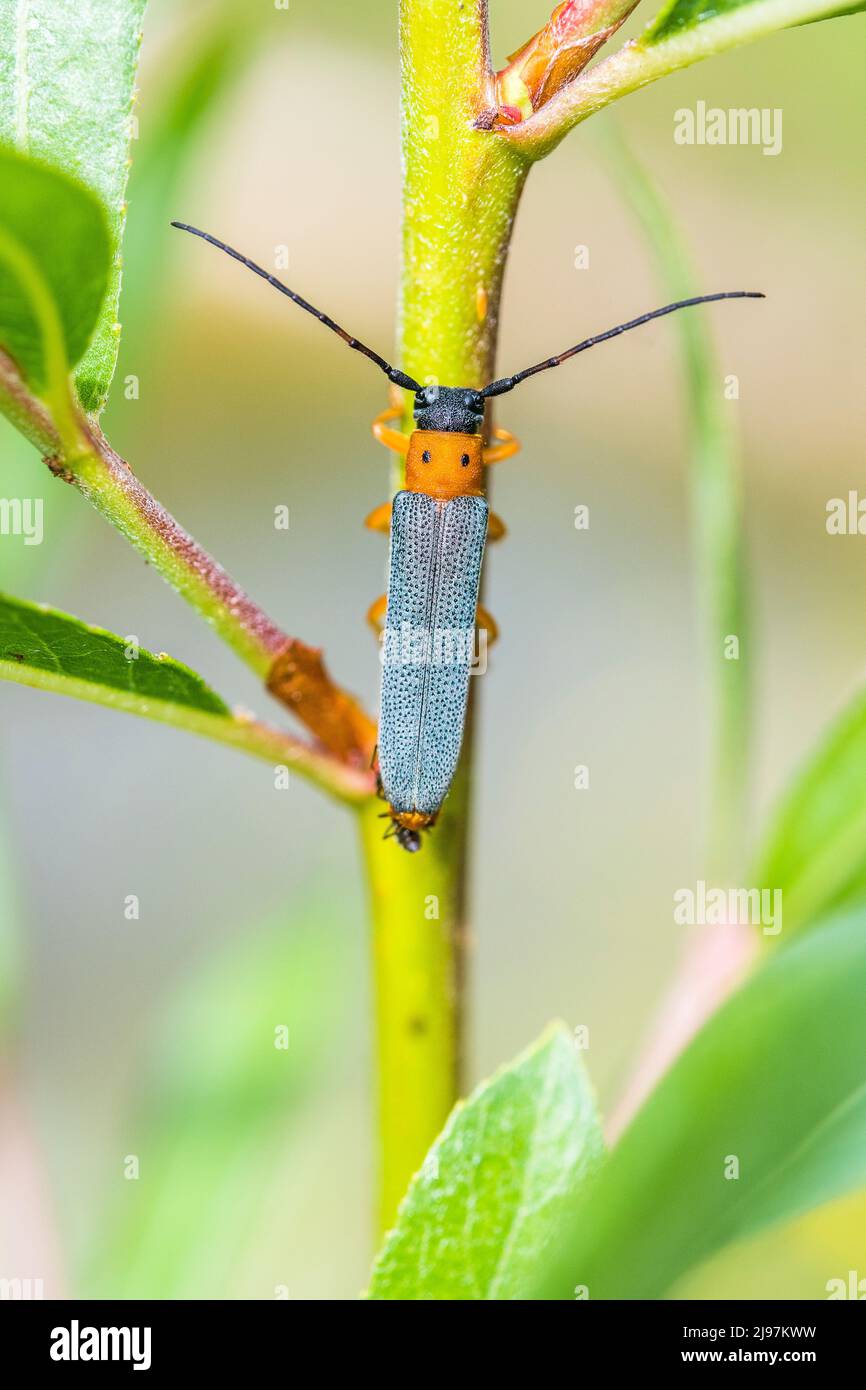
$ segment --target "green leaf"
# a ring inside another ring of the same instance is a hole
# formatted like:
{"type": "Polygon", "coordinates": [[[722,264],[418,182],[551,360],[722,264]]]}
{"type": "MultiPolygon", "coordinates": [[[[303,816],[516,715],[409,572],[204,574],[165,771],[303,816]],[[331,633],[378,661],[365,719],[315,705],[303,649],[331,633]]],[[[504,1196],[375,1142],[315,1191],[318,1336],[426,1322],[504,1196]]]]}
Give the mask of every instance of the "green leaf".
{"type": "Polygon", "coordinates": [[[132,647],[129,640],[83,622],[59,611],[0,594],[0,678],[89,700],[155,718],[164,718],[177,709],[228,716],[229,709],[195,672],[170,658],[132,647]]]}
{"type": "Polygon", "coordinates": [[[866,1182],[866,917],[862,912],[803,936],[773,956],[701,1031],[645,1104],[574,1211],[564,1231],[557,1254],[539,1274],[538,1296],[570,1298],[576,1285],[587,1285],[590,1298],[651,1299],[663,1296],[682,1275],[732,1241],[751,1236],[769,1225],[791,1219],[866,1182]]]}
{"type": "MultiPolygon", "coordinates": [[[[107,217],[110,271],[108,288],[92,340],[77,372],[78,393],[85,408],[95,412],[103,407],[116,363],[118,346],[117,321],[121,271],[120,252],[128,171],[133,92],[145,0],[79,0],[65,5],[53,0],[0,0],[0,140],[73,176],[96,194],[107,217]]],[[[42,271],[49,278],[49,266],[40,260],[42,271]]]]}
{"type": "Polygon", "coordinates": [[[156,656],[138,646],[136,637],[123,638],[43,605],[35,605],[0,593],[0,679],[84,700],[174,726],[277,764],[284,764],[352,805],[369,797],[368,780],[321,751],[259,721],[243,711],[233,713],[194,671],[163,654],[156,656]]]}
{"type": "Polygon", "coordinates": [[[515,1297],[586,1178],[599,1162],[603,1143],[589,1084],[573,1039],[562,1025],[553,1025],[535,1045],[477,1089],[467,1101],[456,1108],[411,1185],[373,1271],[369,1297],[388,1300],[464,1299],[501,1300],[515,1297]]]}
{"type": "Polygon", "coordinates": [[[866,689],[860,691],[827,730],[773,816],[754,871],[757,883],[782,890],[785,928],[789,930],[808,923],[832,908],[852,904],[866,897],[866,689]]]}
{"type": "Polygon", "coordinates": [[[0,149],[0,344],[13,357],[26,380],[36,392],[57,399],[66,389],[66,378],[72,365],[82,356],[96,324],[105,294],[110,266],[110,243],[105,217],[98,200],[74,180],[13,151],[0,149]]]}
{"type": "MultiPolygon", "coordinates": [[[[781,28],[787,23],[799,23],[804,21],[798,18],[788,19],[785,14],[785,7],[776,0],[670,0],[660,10],[641,35],[640,42],[648,46],[708,22],[723,19],[736,11],[749,7],[757,11],[774,9],[779,17],[773,28],[781,28]]],[[[856,12],[864,8],[864,0],[851,0],[851,4],[840,6],[836,0],[829,4],[813,6],[816,13],[810,17],[809,22],[817,18],[831,18],[856,12]]]]}
{"type": "Polygon", "coordinates": [[[142,1161],[139,1181],[126,1181],[116,1160],[108,1177],[105,1219],[89,1251],[86,1296],[136,1298],[225,1297],[258,1214],[261,1197],[274,1178],[280,1156],[274,1149],[289,1134],[304,1100],[317,1085],[345,1009],[350,980],[346,933],[336,931],[336,909],[320,903],[242,934],[210,955],[206,964],[156,1014],[147,1064],[124,1132],[135,1136],[134,1150],[142,1161]],[[287,1028],[287,1047],[277,1045],[281,1028],[287,1028]]]}

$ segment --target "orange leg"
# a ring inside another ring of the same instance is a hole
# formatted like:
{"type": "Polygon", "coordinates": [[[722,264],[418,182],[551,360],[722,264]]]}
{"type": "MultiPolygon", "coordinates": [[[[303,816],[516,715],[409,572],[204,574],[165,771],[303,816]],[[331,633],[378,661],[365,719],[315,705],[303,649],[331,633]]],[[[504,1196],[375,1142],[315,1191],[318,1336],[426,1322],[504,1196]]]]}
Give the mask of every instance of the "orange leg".
{"type": "Polygon", "coordinates": [[[486,631],[488,645],[492,646],[497,639],[499,634],[498,626],[490,613],[479,603],[477,607],[476,616],[476,626],[486,631]]]}
{"type": "Polygon", "coordinates": [[[385,446],[404,456],[407,454],[409,446],[409,436],[391,427],[391,422],[401,419],[403,414],[402,407],[396,404],[379,413],[373,421],[372,430],[374,437],[385,446]]]}
{"type": "Polygon", "coordinates": [[[491,512],[488,519],[487,542],[494,542],[503,538],[507,533],[507,528],[505,524],[497,514],[491,512]]]}
{"type": "Polygon", "coordinates": [[[482,460],[485,465],[495,464],[516,454],[522,448],[518,439],[507,430],[496,428],[493,432],[493,436],[499,443],[485,447],[482,453],[482,460]]]}
{"type": "Polygon", "coordinates": [[[387,595],[384,594],[372,603],[368,611],[366,617],[367,621],[378,637],[387,608],[387,595]]]}
{"type": "Polygon", "coordinates": [[[366,518],[364,524],[369,529],[382,532],[386,534],[390,532],[392,505],[389,501],[375,508],[366,518]]]}

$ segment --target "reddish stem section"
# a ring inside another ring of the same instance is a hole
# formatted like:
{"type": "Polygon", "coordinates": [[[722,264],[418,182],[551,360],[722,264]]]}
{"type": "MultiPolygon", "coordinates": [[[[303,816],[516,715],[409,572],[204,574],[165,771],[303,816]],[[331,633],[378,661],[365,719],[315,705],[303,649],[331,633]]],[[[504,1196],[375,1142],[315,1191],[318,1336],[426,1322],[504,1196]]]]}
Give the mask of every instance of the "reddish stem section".
{"type": "MultiPolygon", "coordinates": [[[[121,499],[139,522],[126,530],[130,539],[152,559],[163,555],[162,573],[186,597],[194,597],[194,590],[204,591],[208,599],[208,616],[218,629],[264,677],[266,688],[312,732],[321,745],[342,761],[358,766],[368,766],[375,741],[375,727],[356,700],[331,679],[319,650],[287,635],[236,583],[228,573],[178,523],[147,490],[97,427],[89,424],[87,432],[105,477],[94,487],[76,477],[76,481],[102,511],[100,499],[106,482],[116,499],[121,499]]],[[[117,505],[112,508],[112,520],[117,520],[117,505]]]]}
{"type": "Polygon", "coordinates": [[[80,449],[73,457],[63,453],[55,426],[42,402],[31,394],[12,360],[0,351],[0,403],[18,428],[42,451],[54,476],[73,484],[136,547],[263,679],[267,689],[305,725],[328,753],[351,767],[369,767],[376,727],[353,697],[336,684],[328,673],[320,651],[285,633],[237,584],[224,568],[202,548],[151,494],[93,421],[78,417],[80,449]]]}
{"type": "Polygon", "coordinates": [[[94,448],[112,485],[135,510],[149,535],[175,558],[178,568],[200,584],[262,654],[275,658],[292,641],[237,584],[224,568],[194,540],[153,496],[134,474],[130,466],[112,447],[99,428],[91,424],[87,429],[94,448]]]}

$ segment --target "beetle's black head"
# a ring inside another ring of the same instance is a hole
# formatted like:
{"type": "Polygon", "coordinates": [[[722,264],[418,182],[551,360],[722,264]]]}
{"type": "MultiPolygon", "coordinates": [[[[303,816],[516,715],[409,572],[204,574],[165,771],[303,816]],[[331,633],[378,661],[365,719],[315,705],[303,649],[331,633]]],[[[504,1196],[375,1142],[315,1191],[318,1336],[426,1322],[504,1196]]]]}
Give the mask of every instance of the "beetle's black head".
{"type": "Polygon", "coordinates": [[[430,385],[420,389],[415,395],[413,409],[415,422],[419,430],[473,434],[480,434],[483,426],[484,401],[480,393],[470,388],[430,385]]]}

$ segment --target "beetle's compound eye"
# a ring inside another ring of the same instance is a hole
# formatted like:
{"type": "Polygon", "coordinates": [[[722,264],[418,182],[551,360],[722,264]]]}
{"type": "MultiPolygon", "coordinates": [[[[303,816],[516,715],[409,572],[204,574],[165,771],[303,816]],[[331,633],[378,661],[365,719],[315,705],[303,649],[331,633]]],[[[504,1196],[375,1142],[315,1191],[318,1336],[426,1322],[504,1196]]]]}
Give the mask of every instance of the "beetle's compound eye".
{"type": "Polygon", "coordinates": [[[469,466],[470,461],[470,457],[468,453],[464,453],[461,457],[461,466],[465,467],[469,466]]]}
{"type": "Polygon", "coordinates": [[[422,458],[423,462],[428,463],[431,461],[431,455],[430,451],[425,449],[422,454],[422,458]]]}

